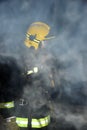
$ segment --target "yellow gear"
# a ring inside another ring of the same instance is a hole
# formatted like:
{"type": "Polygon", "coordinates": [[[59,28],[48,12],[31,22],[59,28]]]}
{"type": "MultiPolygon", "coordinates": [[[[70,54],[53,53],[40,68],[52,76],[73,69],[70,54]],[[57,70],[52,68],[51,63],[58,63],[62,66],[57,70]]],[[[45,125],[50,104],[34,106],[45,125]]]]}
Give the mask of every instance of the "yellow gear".
{"type": "Polygon", "coordinates": [[[25,42],[24,42],[26,46],[30,48],[32,46],[37,50],[39,46],[42,41],[46,40],[46,36],[49,34],[50,28],[48,25],[42,22],[34,22],[36,23],[32,23],[29,28],[27,32],[25,42]]]}

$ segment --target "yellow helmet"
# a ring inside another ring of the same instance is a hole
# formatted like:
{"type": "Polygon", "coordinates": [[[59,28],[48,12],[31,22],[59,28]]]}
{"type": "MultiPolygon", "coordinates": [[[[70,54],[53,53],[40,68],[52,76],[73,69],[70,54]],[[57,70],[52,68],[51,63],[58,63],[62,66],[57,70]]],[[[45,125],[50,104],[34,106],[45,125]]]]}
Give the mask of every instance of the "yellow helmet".
{"type": "Polygon", "coordinates": [[[50,28],[48,25],[42,22],[34,22],[36,23],[32,23],[28,29],[26,36],[25,42],[24,42],[26,46],[30,48],[32,46],[37,50],[40,45],[41,42],[45,40],[46,40],[46,36],[49,34],[50,28]]]}

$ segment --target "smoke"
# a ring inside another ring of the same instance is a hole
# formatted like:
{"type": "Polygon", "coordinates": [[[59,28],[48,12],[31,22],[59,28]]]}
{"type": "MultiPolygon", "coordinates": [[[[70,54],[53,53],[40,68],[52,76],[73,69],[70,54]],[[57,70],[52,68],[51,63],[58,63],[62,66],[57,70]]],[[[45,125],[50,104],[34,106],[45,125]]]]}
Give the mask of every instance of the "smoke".
{"type": "MultiPolygon", "coordinates": [[[[56,71],[57,73],[55,78],[57,84],[58,86],[60,81],[60,87],[56,87],[56,94],[59,90],[60,94],[58,97],[58,94],[56,100],[53,105],[54,111],[54,115],[52,114],[53,117],[58,119],[58,122],[61,118],[65,122],[69,122],[76,126],[76,128],[80,129],[87,121],[86,114],[87,112],[85,107],[79,109],[76,105],[85,106],[87,105],[87,93],[86,95],[87,89],[86,83],[87,81],[87,72],[86,68],[87,60],[87,47],[86,43],[87,39],[87,4],[86,0],[51,0],[43,0],[36,0],[38,1],[32,0],[14,0],[16,1],[9,0],[5,0],[0,2],[0,53],[6,55],[12,56],[17,58],[20,65],[24,65],[28,67],[36,65],[41,66],[40,62],[42,58],[42,52],[39,53],[38,58],[38,62],[40,63],[37,63],[37,59],[31,52],[24,44],[25,35],[28,28],[31,23],[36,21],[40,21],[45,22],[51,26],[51,35],[55,35],[55,39],[49,40],[46,45],[46,50],[54,57],[56,61],[55,64],[48,62],[48,64],[43,64],[43,65],[45,69],[41,71],[44,72],[44,70],[50,71],[49,70],[49,69],[56,65],[56,71]],[[75,107],[70,108],[70,104],[71,106],[75,105],[75,107]],[[72,111],[76,111],[75,113],[72,111]],[[79,111],[82,110],[83,108],[83,111],[79,111]]],[[[31,93],[36,92],[31,89],[26,87],[23,96],[31,100],[32,96],[28,97],[26,92],[28,92],[27,90],[29,89],[31,93]]],[[[46,99],[42,97],[40,102],[44,101],[42,105],[46,103],[46,99]]],[[[41,95],[42,91],[41,88],[37,95],[42,96],[41,95]]],[[[48,79],[47,79],[44,74],[45,82],[48,82],[48,79]]],[[[40,84],[34,82],[34,86],[40,84]]],[[[32,106],[35,108],[35,103],[33,102],[32,106]]],[[[38,96],[37,96],[37,100],[38,100],[38,96]]],[[[35,98],[34,96],[33,99],[35,98]]]]}

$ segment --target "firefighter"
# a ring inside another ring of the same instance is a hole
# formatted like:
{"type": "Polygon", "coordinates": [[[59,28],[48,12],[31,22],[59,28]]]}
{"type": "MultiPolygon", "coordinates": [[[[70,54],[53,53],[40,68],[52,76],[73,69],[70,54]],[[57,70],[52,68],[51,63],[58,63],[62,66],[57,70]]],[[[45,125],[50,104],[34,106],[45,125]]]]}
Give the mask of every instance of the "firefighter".
{"type": "Polygon", "coordinates": [[[16,58],[9,57],[11,56],[0,55],[0,120],[2,120],[4,125],[3,127],[4,127],[8,130],[19,130],[19,128],[16,121],[15,110],[15,102],[19,100],[21,96],[23,89],[23,80],[21,74],[21,70],[15,59],[16,58]]]}
{"type": "MultiPolygon", "coordinates": [[[[33,90],[35,92],[30,92],[33,94],[34,93],[38,91],[39,92],[40,90],[40,94],[41,94],[38,99],[39,99],[38,101],[40,104],[44,104],[42,103],[40,103],[40,99],[44,96],[42,95],[45,95],[43,99],[46,99],[49,103],[44,102],[46,103],[45,104],[39,107],[39,106],[38,102],[35,107],[35,109],[31,106],[34,106],[32,102],[30,100],[30,103],[29,108],[33,108],[30,110],[31,116],[33,118],[29,118],[33,120],[34,119],[37,121],[33,122],[32,123],[31,128],[36,128],[47,129],[50,123],[50,109],[48,104],[50,104],[49,98],[49,95],[47,91],[51,85],[52,88],[56,87],[55,86],[55,82],[53,76],[54,72],[51,68],[51,72],[50,69],[46,64],[46,63],[50,56],[46,51],[45,46],[45,41],[49,39],[54,38],[54,36],[50,37],[47,37],[49,33],[50,29],[49,25],[46,24],[42,22],[36,22],[31,24],[27,32],[25,42],[24,40],[25,45],[29,48],[29,55],[31,59],[31,60],[28,65],[29,65],[29,68],[25,69],[27,70],[27,74],[26,72],[28,82],[31,87],[30,87],[29,91],[25,91],[29,93],[31,88],[31,91],[33,90]],[[33,126],[34,123],[38,124],[36,125],[38,126],[33,126]],[[36,110],[38,114],[34,114],[36,113],[36,110]],[[38,108],[37,106],[38,103],[38,108]],[[31,63],[31,67],[30,65],[31,63]],[[46,81],[45,79],[46,77],[46,81]]],[[[34,102],[37,102],[37,98],[37,94],[34,94],[35,95],[34,102]]],[[[32,95],[29,99],[29,100],[31,99],[32,95]]],[[[26,98],[29,97],[28,95],[26,98]]],[[[28,61],[28,59],[25,60],[28,61]]],[[[42,101],[43,102],[43,100],[42,101]]]]}

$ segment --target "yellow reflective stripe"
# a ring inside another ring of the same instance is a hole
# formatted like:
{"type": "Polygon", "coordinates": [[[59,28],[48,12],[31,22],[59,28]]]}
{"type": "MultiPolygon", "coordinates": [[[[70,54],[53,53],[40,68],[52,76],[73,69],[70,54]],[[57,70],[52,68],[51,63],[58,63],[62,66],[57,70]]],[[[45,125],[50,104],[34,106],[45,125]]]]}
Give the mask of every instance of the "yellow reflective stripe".
{"type": "Polygon", "coordinates": [[[48,125],[50,121],[50,116],[46,116],[48,117],[37,119],[32,119],[31,125],[32,123],[32,128],[39,128],[44,127],[48,125]]]}
{"type": "Polygon", "coordinates": [[[23,118],[17,117],[16,119],[16,123],[17,123],[19,127],[28,127],[28,118],[23,118]]]}
{"type": "MultiPolygon", "coordinates": [[[[50,121],[50,116],[46,116],[48,117],[37,119],[32,119],[31,126],[33,128],[39,128],[44,127],[48,125],[50,121]]],[[[16,117],[16,123],[17,123],[19,127],[28,127],[28,118],[24,118],[16,117]]]]}
{"type": "Polygon", "coordinates": [[[2,103],[0,103],[0,108],[10,108],[14,107],[14,101],[10,102],[2,103]]]}

